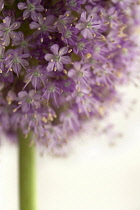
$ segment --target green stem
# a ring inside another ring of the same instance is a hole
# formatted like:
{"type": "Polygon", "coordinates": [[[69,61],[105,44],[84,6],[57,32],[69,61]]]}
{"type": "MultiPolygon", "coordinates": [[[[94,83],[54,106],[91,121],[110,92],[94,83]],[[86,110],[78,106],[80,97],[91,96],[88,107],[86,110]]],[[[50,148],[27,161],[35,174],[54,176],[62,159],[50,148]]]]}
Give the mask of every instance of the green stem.
{"type": "Polygon", "coordinates": [[[27,138],[26,138],[20,131],[18,136],[19,138],[19,192],[20,196],[19,199],[20,210],[36,210],[36,199],[35,178],[35,148],[34,146],[30,146],[29,144],[32,136],[31,133],[29,134],[27,138]]]}

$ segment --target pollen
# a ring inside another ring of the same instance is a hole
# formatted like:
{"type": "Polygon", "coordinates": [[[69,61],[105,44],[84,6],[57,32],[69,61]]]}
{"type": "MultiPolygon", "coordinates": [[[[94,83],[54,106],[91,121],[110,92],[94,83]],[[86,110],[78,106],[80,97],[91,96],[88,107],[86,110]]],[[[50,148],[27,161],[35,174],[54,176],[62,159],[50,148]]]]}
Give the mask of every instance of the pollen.
{"type": "Polygon", "coordinates": [[[118,44],[117,47],[120,48],[121,48],[121,45],[118,44]]]}
{"type": "Polygon", "coordinates": [[[65,75],[66,74],[68,73],[67,70],[64,69],[63,71],[65,75]]]}
{"type": "Polygon", "coordinates": [[[48,121],[46,117],[42,117],[42,121],[45,123],[49,122],[48,121]]]}
{"type": "Polygon", "coordinates": [[[104,114],[104,109],[101,105],[98,110],[99,114],[103,116],[104,114]]]}
{"type": "Polygon", "coordinates": [[[11,68],[7,69],[12,72],[14,70],[11,68]]]}
{"type": "Polygon", "coordinates": [[[87,53],[86,56],[87,59],[91,58],[92,55],[89,53],[87,53]]]}
{"type": "Polygon", "coordinates": [[[68,50],[68,53],[71,53],[72,51],[72,49],[68,50]]]}
{"type": "Polygon", "coordinates": [[[128,49],[126,48],[122,48],[122,52],[127,53],[128,51],[128,49]]]}
{"type": "Polygon", "coordinates": [[[51,40],[52,40],[52,38],[49,34],[48,38],[51,40]]]}
{"type": "Polygon", "coordinates": [[[79,108],[78,111],[80,113],[83,111],[79,108]]]}
{"type": "Polygon", "coordinates": [[[12,111],[15,112],[17,111],[17,108],[16,108],[12,111]]]}

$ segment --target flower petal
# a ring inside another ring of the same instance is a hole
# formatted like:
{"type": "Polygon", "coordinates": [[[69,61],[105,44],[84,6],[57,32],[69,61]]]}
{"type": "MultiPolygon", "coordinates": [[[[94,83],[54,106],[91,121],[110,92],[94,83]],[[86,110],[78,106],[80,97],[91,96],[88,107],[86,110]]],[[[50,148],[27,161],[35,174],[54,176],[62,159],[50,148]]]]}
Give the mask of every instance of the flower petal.
{"type": "Polygon", "coordinates": [[[34,11],[31,11],[31,16],[32,20],[37,21],[38,19],[38,15],[36,14],[39,14],[34,11]]]}
{"type": "Polygon", "coordinates": [[[58,71],[62,71],[63,69],[63,64],[60,62],[56,62],[56,67],[58,71]]]}
{"type": "Polygon", "coordinates": [[[21,98],[22,98],[28,95],[29,94],[25,91],[22,91],[18,93],[18,97],[21,98]]]}
{"type": "Polygon", "coordinates": [[[34,29],[39,28],[39,24],[35,22],[31,22],[29,25],[30,29],[34,29]]]}
{"type": "Polygon", "coordinates": [[[44,11],[44,7],[42,5],[38,5],[38,7],[37,5],[35,10],[39,12],[40,12],[44,11]]]}
{"type": "Polygon", "coordinates": [[[46,21],[47,25],[49,25],[53,24],[54,20],[55,22],[55,17],[53,15],[49,15],[46,17],[46,21]]]}
{"type": "Polygon", "coordinates": [[[47,54],[44,56],[45,60],[49,61],[54,57],[53,54],[47,54]]]}
{"type": "Polygon", "coordinates": [[[68,56],[62,56],[61,58],[61,62],[64,64],[70,64],[71,62],[71,58],[68,56]]]}
{"type": "Polygon", "coordinates": [[[81,67],[81,66],[80,62],[75,62],[74,64],[74,68],[79,71],[81,67]]]}
{"type": "Polygon", "coordinates": [[[86,15],[86,11],[84,12],[82,12],[80,19],[82,22],[87,22],[86,15]]]}
{"type": "Polygon", "coordinates": [[[29,17],[30,13],[30,11],[29,10],[25,10],[23,13],[23,18],[25,18],[25,19],[29,17]]]}
{"type": "Polygon", "coordinates": [[[74,69],[72,69],[68,71],[68,75],[69,77],[73,77],[76,73],[74,69]]]}
{"type": "Polygon", "coordinates": [[[64,47],[59,50],[59,55],[63,55],[67,53],[68,52],[68,48],[66,47],[64,47]]]}
{"type": "Polygon", "coordinates": [[[53,71],[55,63],[56,62],[49,62],[49,63],[46,69],[49,71],[47,72],[53,71]]]}
{"type": "Polygon", "coordinates": [[[75,27],[80,30],[84,28],[85,26],[86,25],[82,23],[78,23],[78,25],[77,23],[75,27]]]}
{"type": "Polygon", "coordinates": [[[11,17],[6,17],[4,20],[4,24],[8,29],[11,23],[11,17]]]}
{"type": "Polygon", "coordinates": [[[17,5],[19,10],[22,10],[27,8],[27,4],[25,3],[18,3],[18,5],[17,5]]]}
{"type": "Polygon", "coordinates": [[[18,22],[16,22],[12,24],[11,24],[10,28],[11,30],[15,30],[19,28],[21,24],[21,23],[17,21],[18,22]]]}
{"type": "Polygon", "coordinates": [[[82,36],[87,39],[88,37],[88,39],[92,39],[93,37],[93,36],[90,30],[86,28],[82,30],[81,33],[82,36]]]}
{"type": "Polygon", "coordinates": [[[51,46],[50,49],[53,53],[54,55],[58,55],[59,45],[57,44],[55,44],[51,46]]]}

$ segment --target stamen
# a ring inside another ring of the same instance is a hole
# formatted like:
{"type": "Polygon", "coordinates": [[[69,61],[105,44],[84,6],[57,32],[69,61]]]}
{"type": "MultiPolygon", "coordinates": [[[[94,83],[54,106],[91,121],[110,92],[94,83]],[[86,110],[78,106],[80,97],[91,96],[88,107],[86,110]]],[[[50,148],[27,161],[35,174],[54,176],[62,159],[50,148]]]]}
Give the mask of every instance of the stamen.
{"type": "Polygon", "coordinates": [[[12,111],[15,112],[17,111],[17,108],[16,108],[12,111]]]}
{"type": "Polygon", "coordinates": [[[22,101],[18,102],[19,105],[23,104],[22,103],[22,101]]]}
{"type": "Polygon", "coordinates": [[[78,112],[81,113],[81,109],[79,107],[78,112]]]}
{"type": "Polygon", "coordinates": [[[45,123],[49,122],[48,121],[46,117],[42,117],[42,121],[45,123]]]}
{"type": "Polygon", "coordinates": [[[66,75],[68,73],[67,70],[64,69],[63,71],[66,75]]]}
{"type": "Polygon", "coordinates": [[[68,53],[72,52],[72,49],[71,49],[67,51],[69,52],[68,53]]]}
{"type": "Polygon", "coordinates": [[[52,39],[52,37],[50,36],[48,36],[51,41],[52,39]]]}
{"type": "Polygon", "coordinates": [[[92,55],[89,53],[87,53],[86,56],[87,59],[91,58],[92,55]]]}
{"type": "Polygon", "coordinates": [[[7,69],[12,72],[14,70],[11,68],[7,69]]]}

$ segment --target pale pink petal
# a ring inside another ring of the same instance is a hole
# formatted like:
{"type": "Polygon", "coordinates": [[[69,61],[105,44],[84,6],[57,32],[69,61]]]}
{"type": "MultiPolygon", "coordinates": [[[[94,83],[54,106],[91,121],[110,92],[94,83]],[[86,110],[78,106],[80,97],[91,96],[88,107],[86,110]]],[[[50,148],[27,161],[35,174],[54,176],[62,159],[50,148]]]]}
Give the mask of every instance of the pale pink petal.
{"type": "Polygon", "coordinates": [[[27,4],[25,3],[18,3],[18,9],[22,10],[27,8],[27,4]]]}
{"type": "Polygon", "coordinates": [[[39,24],[35,22],[31,22],[29,25],[30,28],[33,29],[39,28],[39,24]]]}
{"type": "Polygon", "coordinates": [[[64,64],[70,64],[71,62],[71,60],[69,56],[65,56],[61,57],[61,62],[64,64]]]}
{"type": "Polygon", "coordinates": [[[58,55],[58,52],[59,48],[58,44],[55,44],[51,46],[50,49],[54,55],[58,55]]]}
{"type": "Polygon", "coordinates": [[[55,17],[52,15],[50,15],[46,17],[46,21],[47,25],[51,25],[55,20],[55,17]]]}
{"type": "Polygon", "coordinates": [[[76,70],[80,70],[81,66],[82,65],[78,62],[76,62],[74,63],[74,67],[76,70]]]}
{"type": "Polygon", "coordinates": [[[82,22],[87,22],[86,15],[86,11],[84,12],[82,12],[80,19],[82,22]]]}
{"type": "Polygon", "coordinates": [[[23,18],[25,18],[25,19],[29,17],[30,13],[30,11],[29,10],[25,10],[23,13],[23,18]]]}
{"type": "Polygon", "coordinates": [[[58,71],[62,71],[63,69],[63,64],[59,62],[56,62],[56,67],[58,71]]]}
{"type": "Polygon", "coordinates": [[[49,61],[55,56],[52,54],[47,54],[44,56],[45,60],[49,61]]]}
{"type": "Polygon", "coordinates": [[[92,39],[93,37],[93,36],[90,30],[86,28],[82,30],[81,33],[82,36],[87,39],[88,37],[88,39],[92,39]]]}
{"type": "Polygon", "coordinates": [[[78,25],[77,23],[75,27],[80,30],[84,28],[85,28],[85,24],[81,23],[78,23],[78,25]]]}
{"type": "Polygon", "coordinates": [[[18,93],[18,97],[21,98],[26,97],[24,96],[28,96],[28,93],[26,91],[22,91],[18,93]]]}
{"type": "Polygon", "coordinates": [[[69,77],[73,77],[75,74],[76,73],[74,69],[72,69],[68,71],[68,75],[69,77]]]}
{"type": "Polygon", "coordinates": [[[29,96],[32,98],[35,94],[35,90],[30,90],[29,92],[29,96]]]}
{"type": "Polygon", "coordinates": [[[53,53],[54,55],[58,55],[58,52],[59,48],[58,44],[55,44],[51,46],[50,49],[53,53]]]}
{"type": "Polygon", "coordinates": [[[49,72],[54,70],[54,68],[55,62],[49,62],[49,63],[46,69],[49,71],[49,72]]]}
{"type": "Polygon", "coordinates": [[[68,52],[68,48],[66,47],[64,47],[59,50],[59,55],[64,55],[68,52]]]}

